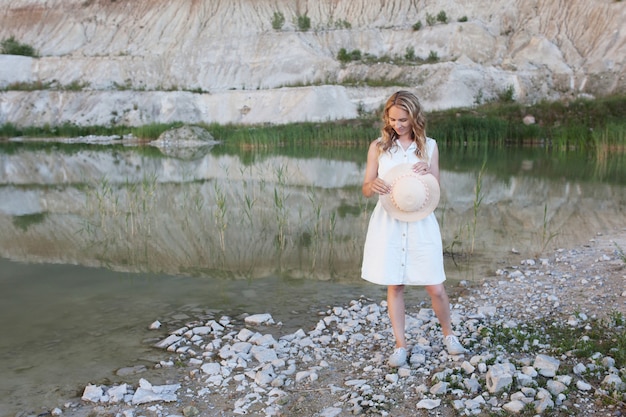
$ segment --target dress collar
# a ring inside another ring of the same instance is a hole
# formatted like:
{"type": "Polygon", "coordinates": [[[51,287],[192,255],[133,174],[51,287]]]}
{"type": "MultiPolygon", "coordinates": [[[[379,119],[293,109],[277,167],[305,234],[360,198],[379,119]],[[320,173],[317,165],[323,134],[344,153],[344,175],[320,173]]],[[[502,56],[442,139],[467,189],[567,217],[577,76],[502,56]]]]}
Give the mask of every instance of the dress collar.
{"type": "Polygon", "coordinates": [[[398,138],[395,138],[394,140],[394,144],[400,149],[406,152],[407,152],[410,150],[415,150],[417,146],[415,141],[412,141],[408,148],[405,151],[404,149],[400,143],[398,138]]]}

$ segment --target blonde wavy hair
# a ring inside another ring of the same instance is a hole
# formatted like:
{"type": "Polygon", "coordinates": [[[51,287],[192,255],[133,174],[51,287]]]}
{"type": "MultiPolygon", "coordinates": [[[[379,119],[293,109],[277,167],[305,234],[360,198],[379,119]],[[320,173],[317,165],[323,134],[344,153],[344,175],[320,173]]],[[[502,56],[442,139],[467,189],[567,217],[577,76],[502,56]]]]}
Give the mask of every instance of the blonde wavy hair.
{"type": "Polygon", "coordinates": [[[395,106],[407,112],[411,122],[412,138],[415,142],[417,147],[415,152],[418,157],[426,156],[426,134],[425,136],[426,120],[425,115],[417,97],[412,93],[408,91],[398,91],[391,96],[386,102],[382,116],[383,124],[381,135],[381,140],[378,145],[379,149],[381,153],[389,150],[394,146],[397,135],[390,123],[389,118],[389,111],[391,107],[395,106]]]}

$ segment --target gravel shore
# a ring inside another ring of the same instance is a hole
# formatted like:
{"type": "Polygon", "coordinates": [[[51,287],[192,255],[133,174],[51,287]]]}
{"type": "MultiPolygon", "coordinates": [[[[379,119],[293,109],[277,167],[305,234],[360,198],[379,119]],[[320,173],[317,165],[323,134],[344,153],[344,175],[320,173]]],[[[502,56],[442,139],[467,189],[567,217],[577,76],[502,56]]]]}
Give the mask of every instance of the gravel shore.
{"type": "MultiPolygon", "coordinates": [[[[598,235],[580,247],[557,250],[540,258],[520,259],[519,264],[501,268],[481,282],[464,283],[449,289],[454,330],[471,353],[450,357],[443,348],[440,327],[426,300],[420,305],[407,306],[407,334],[411,350],[409,365],[392,369],[385,363],[394,346],[385,301],[361,298],[320,311],[316,327],[285,334],[269,314],[229,317],[208,309],[189,308],[162,322],[145,323],[154,329],[155,338],[145,342],[155,345],[154,369],[147,373],[144,367],[117,370],[126,383],[90,385],[77,398],[69,399],[49,410],[49,414],[77,417],[116,416],[312,416],[327,417],[361,415],[402,416],[514,415],[593,416],[626,416],[626,369],[610,353],[591,352],[586,358],[560,349],[561,341],[548,338],[550,325],[583,342],[598,326],[613,326],[616,335],[623,335],[626,312],[626,229],[605,235],[598,235]]],[[[28,411],[18,416],[42,415],[41,411],[28,411]]]]}

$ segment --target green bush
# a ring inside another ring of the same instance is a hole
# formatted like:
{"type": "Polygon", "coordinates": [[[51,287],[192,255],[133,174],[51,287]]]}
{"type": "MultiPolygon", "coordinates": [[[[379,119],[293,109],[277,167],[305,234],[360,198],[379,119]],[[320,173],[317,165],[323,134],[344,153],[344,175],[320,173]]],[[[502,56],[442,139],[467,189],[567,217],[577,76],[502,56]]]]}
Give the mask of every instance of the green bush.
{"type": "Polygon", "coordinates": [[[336,29],[350,29],[351,27],[351,23],[344,19],[340,19],[335,22],[334,25],[336,29]]]}
{"type": "Polygon", "coordinates": [[[422,28],[422,23],[421,21],[417,21],[412,27],[414,31],[418,31],[419,30],[422,28]]]}
{"type": "Polygon", "coordinates": [[[404,56],[407,61],[412,61],[416,60],[416,58],[415,51],[413,47],[407,47],[406,50],[405,56],[404,56]]]}
{"type": "Polygon", "coordinates": [[[463,16],[457,20],[459,21],[457,22],[467,22],[468,20],[467,16],[463,16]]]}
{"type": "Polygon", "coordinates": [[[446,12],[442,10],[442,11],[439,12],[437,16],[437,21],[438,21],[442,23],[447,23],[448,18],[447,17],[446,12]]]}
{"type": "Polygon", "coordinates": [[[431,50],[427,59],[428,62],[435,62],[439,61],[439,59],[438,55],[436,51],[431,50]]]}
{"type": "Polygon", "coordinates": [[[32,46],[18,42],[12,35],[10,38],[5,39],[0,43],[1,47],[1,53],[9,55],[18,55],[34,57],[38,56],[37,52],[32,46]]]}
{"type": "Polygon", "coordinates": [[[305,14],[306,15],[298,15],[297,18],[297,27],[302,31],[308,31],[311,27],[311,21],[309,17],[305,14]]]}
{"type": "Polygon", "coordinates": [[[280,30],[283,26],[285,22],[285,19],[284,14],[278,11],[275,11],[272,18],[272,28],[275,30],[280,30]]]}
{"type": "Polygon", "coordinates": [[[357,61],[361,60],[362,56],[362,54],[360,50],[356,49],[350,52],[348,52],[345,48],[341,48],[338,53],[337,58],[340,62],[345,63],[352,61],[357,61]]]}
{"type": "Polygon", "coordinates": [[[356,61],[361,60],[362,55],[360,50],[356,49],[350,53],[351,59],[352,61],[356,61]]]}
{"type": "Polygon", "coordinates": [[[436,20],[435,16],[431,15],[432,14],[427,13],[426,17],[426,21],[429,26],[433,26],[436,22],[436,20]]]}
{"type": "Polygon", "coordinates": [[[506,103],[510,103],[514,102],[514,95],[515,91],[513,86],[509,85],[508,87],[498,93],[498,100],[501,102],[506,103]]]}

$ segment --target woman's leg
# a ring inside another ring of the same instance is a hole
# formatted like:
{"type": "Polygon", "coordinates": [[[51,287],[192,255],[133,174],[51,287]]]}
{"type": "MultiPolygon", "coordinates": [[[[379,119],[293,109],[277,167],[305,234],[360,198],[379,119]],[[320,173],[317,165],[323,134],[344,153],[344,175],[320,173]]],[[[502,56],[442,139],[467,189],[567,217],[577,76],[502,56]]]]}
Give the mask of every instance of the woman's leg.
{"type": "Polygon", "coordinates": [[[388,311],[396,343],[396,348],[401,347],[406,347],[405,332],[405,314],[404,291],[404,285],[392,285],[387,287],[387,297],[388,311]]]}
{"type": "Polygon", "coordinates": [[[424,286],[431,299],[433,309],[440,323],[444,337],[453,334],[451,324],[449,300],[443,283],[440,284],[424,286]]]}

